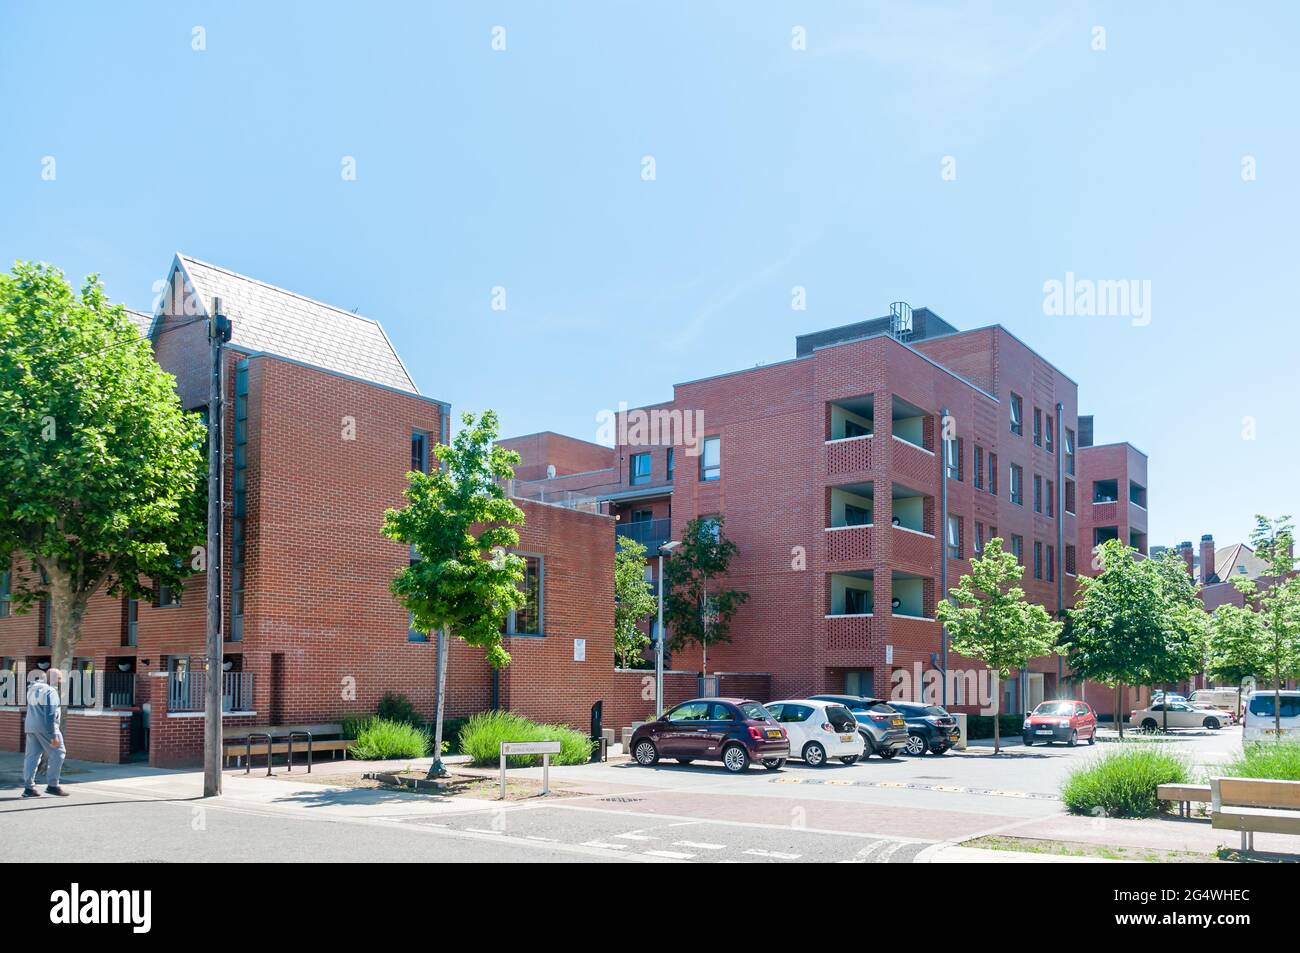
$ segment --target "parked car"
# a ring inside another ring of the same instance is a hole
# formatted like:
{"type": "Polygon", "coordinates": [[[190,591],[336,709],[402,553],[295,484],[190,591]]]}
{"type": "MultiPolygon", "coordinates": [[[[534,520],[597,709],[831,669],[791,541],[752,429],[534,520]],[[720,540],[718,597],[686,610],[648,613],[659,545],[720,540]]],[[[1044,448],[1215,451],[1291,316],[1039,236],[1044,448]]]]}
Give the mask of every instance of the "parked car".
{"type": "Polygon", "coordinates": [[[1171,728],[1204,728],[1216,730],[1224,725],[1231,725],[1233,720],[1231,712],[1220,709],[1199,707],[1187,702],[1156,702],[1144,709],[1132,711],[1130,723],[1149,731],[1163,728],[1166,724],[1171,728]]]}
{"type": "Polygon", "coordinates": [[[1193,692],[1188,700],[1194,707],[1211,708],[1229,711],[1233,716],[1234,722],[1241,719],[1242,699],[1240,689],[1234,688],[1199,689],[1193,692]]]}
{"type": "MultiPolygon", "coordinates": [[[[1154,704],[1162,702],[1166,700],[1166,692],[1159,690],[1153,692],[1150,698],[1150,704],[1154,704]]],[[[1187,697],[1181,694],[1175,693],[1168,693],[1168,700],[1172,702],[1184,702],[1188,701],[1187,697]]]]}
{"type": "Polygon", "coordinates": [[[883,699],[862,696],[846,695],[820,694],[809,696],[809,700],[834,703],[842,705],[850,710],[858,724],[858,730],[864,741],[864,760],[874,753],[887,760],[892,758],[906,745],[907,739],[906,723],[902,715],[883,699]]]}
{"type": "Polygon", "coordinates": [[[1087,702],[1076,700],[1054,700],[1041,702],[1025,719],[1022,728],[1022,740],[1027,747],[1038,741],[1043,741],[1050,745],[1055,741],[1062,741],[1073,747],[1085,737],[1090,745],[1096,743],[1097,720],[1095,712],[1087,702]]]}
{"type": "Polygon", "coordinates": [[[656,720],[642,724],[633,733],[630,744],[632,754],[639,765],[655,765],[663,757],[671,757],[683,765],[698,760],[721,761],[728,771],[739,773],[745,771],[754,760],[770,770],[777,770],[785,764],[791,750],[787,733],[759,702],[749,699],[727,698],[698,698],[679,704],[656,720]]]}
{"type": "Polygon", "coordinates": [[[1243,721],[1243,745],[1278,738],[1293,740],[1300,735],[1300,690],[1280,690],[1280,699],[1271,690],[1260,690],[1248,694],[1243,721]],[[1275,727],[1276,703],[1280,700],[1280,726],[1275,727]]]}
{"type": "Polygon", "coordinates": [[[907,755],[920,756],[930,752],[937,755],[943,755],[959,741],[959,732],[957,719],[940,706],[891,699],[889,705],[904,716],[908,737],[903,749],[907,755]]]}
{"type": "Polygon", "coordinates": [[[866,744],[857,729],[857,720],[847,707],[836,703],[807,699],[793,699],[767,703],[763,705],[788,734],[790,757],[802,759],[809,767],[822,767],[833,757],[847,765],[857,762],[864,752],[866,744]]]}

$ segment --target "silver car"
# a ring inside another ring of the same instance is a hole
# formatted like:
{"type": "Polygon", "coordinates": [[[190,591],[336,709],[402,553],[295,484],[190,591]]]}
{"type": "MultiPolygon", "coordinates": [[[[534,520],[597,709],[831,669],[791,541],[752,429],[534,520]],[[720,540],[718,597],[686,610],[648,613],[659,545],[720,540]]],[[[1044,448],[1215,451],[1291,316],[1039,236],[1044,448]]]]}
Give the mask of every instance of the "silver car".
{"type": "Polygon", "coordinates": [[[810,700],[839,703],[849,709],[857,722],[859,731],[865,743],[864,760],[874,753],[887,760],[892,758],[907,745],[908,733],[903,715],[882,699],[862,696],[829,694],[809,695],[810,700]]]}

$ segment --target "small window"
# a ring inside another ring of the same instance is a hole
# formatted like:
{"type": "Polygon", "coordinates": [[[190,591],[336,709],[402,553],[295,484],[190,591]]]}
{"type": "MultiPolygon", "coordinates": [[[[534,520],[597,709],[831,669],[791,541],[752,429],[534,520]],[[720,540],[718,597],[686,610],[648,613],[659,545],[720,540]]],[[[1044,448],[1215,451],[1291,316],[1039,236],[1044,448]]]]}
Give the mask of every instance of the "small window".
{"type": "Polygon", "coordinates": [[[630,515],[630,523],[650,522],[653,518],[653,511],[649,509],[634,509],[630,515]]]}
{"type": "Polygon", "coordinates": [[[1093,503],[1110,503],[1117,502],[1118,498],[1118,481],[1114,479],[1094,481],[1094,492],[1093,503]]]}
{"type": "Polygon", "coordinates": [[[1043,509],[1043,483],[1041,475],[1035,474],[1033,480],[1033,508],[1035,512],[1041,513],[1043,509]]]}
{"type": "Polygon", "coordinates": [[[1011,538],[1011,551],[1018,561],[1023,565],[1023,550],[1024,548],[1022,536],[1013,534],[1011,538]]]}
{"type": "Polygon", "coordinates": [[[421,431],[414,431],[411,436],[411,470],[427,474],[429,457],[428,448],[428,435],[421,431]]]}
{"type": "Polygon", "coordinates": [[[160,608],[166,608],[179,607],[183,588],[176,588],[166,585],[160,584],[157,588],[157,598],[156,605],[160,608]]]}
{"type": "Polygon", "coordinates": [[[630,478],[630,484],[635,485],[647,483],[651,478],[651,455],[648,451],[631,455],[630,478]]]}
{"type": "Polygon", "coordinates": [[[1042,413],[1040,409],[1035,407],[1033,411],[1033,441],[1036,446],[1042,446],[1043,439],[1042,418],[1042,413]]]}
{"type": "Polygon", "coordinates": [[[999,466],[998,455],[995,453],[989,453],[988,481],[988,488],[989,494],[996,497],[998,495],[999,475],[999,466]]]}
{"type": "Polygon", "coordinates": [[[984,550],[985,530],[984,523],[976,521],[974,528],[974,551],[977,555],[982,554],[984,550]]]}
{"type": "Polygon", "coordinates": [[[1034,554],[1034,578],[1039,579],[1043,579],[1043,545],[1040,541],[1035,541],[1033,550],[1034,554]]]}
{"type": "Polygon", "coordinates": [[[1010,501],[1017,505],[1023,505],[1023,471],[1022,467],[1016,464],[1011,464],[1010,469],[1010,501]]]}
{"type": "Polygon", "coordinates": [[[1070,475],[1075,475],[1075,439],[1074,432],[1068,428],[1064,428],[1064,443],[1065,465],[1066,472],[1070,475]]]}
{"type": "Polygon", "coordinates": [[[1048,545],[1046,549],[1046,577],[1049,582],[1055,581],[1056,569],[1056,552],[1054,546],[1048,545]]]}
{"type": "Polygon", "coordinates": [[[671,482],[674,478],[675,472],[675,448],[668,448],[666,452],[666,479],[671,482]]]}
{"type": "Polygon", "coordinates": [[[947,471],[949,479],[960,481],[962,477],[961,452],[961,441],[955,437],[945,441],[945,451],[947,458],[947,471]]]}
{"type": "Polygon", "coordinates": [[[9,570],[0,573],[0,618],[6,617],[10,615],[11,600],[11,574],[9,570]]]}
{"type": "Polygon", "coordinates": [[[1010,396],[1009,412],[1010,410],[1010,431],[1018,435],[1023,435],[1023,399],[1018,395],[1013,392],[1010,396]]]}
{"type": "Polygon", "coordinates": [[[984,451],[981,446],[976,445],[973,450],[973,485],[975,489],[984,489],[984,451]]]}
{"type": "Polygon", "coordinates": [[[948,521],[948,555],[950,559],[962,559],[962,538],[961,517],[950,515],[948,521]]]}
{"type": "Polygon", "coordinates": [[[700,466],[700,479],[706,481],[720,480],[720,437],[714,436],[704,438],[700,466]]]}
{"type": "Polygon", "coordinates": [[[1055,483],[1051,480],[1046,480],[1046,512],[1049,518],[1055,518],[1056,512],[1055,483]]]}
{"type": "Polygon", "coordinates": [[[869,436],[870,432],[868,428],[855,420],[849,419],[845,419],[843,426],[844,432],[844,438],[852,438],[869,436]]]}
{"type": "Polygon", "coordinates": [[[1054,453],[1055,449],[1055,438],[1054,433],[1055,429],[1053,416],[1047,415],[1045,422],[1046,431],[1045,446],[1047,453],[1054,453]]]}

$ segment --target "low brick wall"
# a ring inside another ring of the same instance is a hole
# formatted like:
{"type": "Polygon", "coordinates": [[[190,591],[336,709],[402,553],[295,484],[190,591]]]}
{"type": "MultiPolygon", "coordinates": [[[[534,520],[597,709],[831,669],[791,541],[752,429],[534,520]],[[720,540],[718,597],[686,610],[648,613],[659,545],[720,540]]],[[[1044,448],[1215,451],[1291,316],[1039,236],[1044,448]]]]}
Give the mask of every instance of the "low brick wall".
{"type": "Polygon", "coordinates": [[[69,758],[108,763],[122,763],[130,757],[130,739],[131,711],[94,711],[86,712],[71,710],[65,712],[62,723],[62,730],[69,758]]]}
{"type": "Polygon", "coordinates": [[[8,751],[17,752],[23,750],[24,740],[24,732],[23,727],[25,714],[22,710],[14,708],[0,709],[0,751],[8,751]]]}
{"type": "MultiPolygon", "coordinates": [[[[656,707],[653,693],[655,673],[651,670],[615,670],[612,689],[605,699],[603,722],[603,727],[614,729],[616,733],[623,728],[652,717],[656,707]]],[[[696,696],[698,685],[696,673],[669,671],[664,673],[664,710],[696,696]]]]}
{"type": "MultiPolygon", "coordinates": [[[[149,765],[156,767],[197,767],[203,764],[204,732],[205,717],[202,712],[168,713],[168,680],[164,678],[148,678],[151,709],[149,720],[149,765]]],[[[260,723],[256,713],[240,715],[227,715],[222,718],[223,731],[232,727],[252,727],[260,723]]]]}

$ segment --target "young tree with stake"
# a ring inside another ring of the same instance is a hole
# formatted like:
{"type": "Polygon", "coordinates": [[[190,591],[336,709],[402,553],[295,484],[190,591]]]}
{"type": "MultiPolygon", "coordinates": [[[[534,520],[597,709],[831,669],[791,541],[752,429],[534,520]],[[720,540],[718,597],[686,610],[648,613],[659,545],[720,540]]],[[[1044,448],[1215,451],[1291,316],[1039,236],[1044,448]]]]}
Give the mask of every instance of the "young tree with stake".
{"type": "MultiPolygon", "coordinates": [[[[1002,679],[1008,678],[1012,670],[1024,668],[1032,658],[1043,656],[1053,651],[1062,626],[1040,605],[1028,603],[1019,582],[1025,570],[1013,553],[1004,551],[1002,538],[996,536],[986,544],[983,555],[971,560],[971,572],[961,576],[957,587],[950,590],[953,601],[941,601],[936,610],[937,618],[948,628],[951,652],[981,660],[1002,679]]],[[[994,735],[994,754],[1000,753],[1000,704],[995,700],[994,735]]]]}
{"type": "Polygon", "coordinates": [[[525,576],[525,560],[507,551],[520,543],[515,527],[524,524],[524,512],[506,495],[501,483],[513,477],[513,466],[520,462],[519,454],[493,445],[499,431],[496,412],[487,409],[478,419],[468,413],[462,415],[462,427],[449,445],[435,445],[431,453],[441,465],[430,473],[408,472],[407,506],[385,512],[383,532],[386,537],[414,547],[414,559],[390,584],[391,591],[411,614],[413,630],[438,634],[437,693],[433,762],[427,775],[432,778],[448,774],[441,758],[449,634],[484,650],[487,661],[496,669],[511,661],[503,645],[503,627],[510,612],[525,607],[526,597],[519,587],[525,576]]]}
{"type": "Polygon", "coordinates": [[[690,644],[699,644],[703,653],[702,674],[707,676],[707,653],[709,646],[730,641],[729,628],[732,616],[749,597],[748,593],[724,587],[718,581],[726,576],[737,547],[723,535],[723,517],[693,518],[686,526],[681,545],[666,564],[664,573],[667,592],[665,596],[665,624],[672,629],[672,644],[675,650],[690,644]]]}

